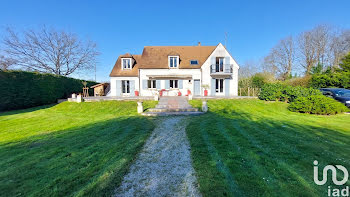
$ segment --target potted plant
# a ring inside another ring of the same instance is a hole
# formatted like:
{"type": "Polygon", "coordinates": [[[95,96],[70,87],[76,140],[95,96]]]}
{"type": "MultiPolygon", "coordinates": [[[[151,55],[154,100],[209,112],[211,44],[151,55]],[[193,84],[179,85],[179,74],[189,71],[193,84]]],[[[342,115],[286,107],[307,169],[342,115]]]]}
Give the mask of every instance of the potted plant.
{"type": "Polygon", "coordinates": [[[204,84],[203,83],[202,88],[204,88],[204,96],[208,96],[208,92],[209,86],[208,84],[204,84]]]}

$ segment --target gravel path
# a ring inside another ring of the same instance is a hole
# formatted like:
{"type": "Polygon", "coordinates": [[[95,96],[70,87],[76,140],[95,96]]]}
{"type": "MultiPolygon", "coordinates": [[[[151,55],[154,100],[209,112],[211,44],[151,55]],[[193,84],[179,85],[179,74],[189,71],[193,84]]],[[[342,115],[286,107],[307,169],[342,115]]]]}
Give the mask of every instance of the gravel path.
{"type": "Polygon", "coordinates": [[[185,131],[186,123],[186,117],[167,117],[159,118],[156,123],[158,125],[154,130],[135,162],[131,167],[129,172],[125,177],[120,187],[116,189],[115,196],[201,196],[197,187],[198,186],[194,170],[191,163],[189,142],[188,142],[185,131]]]}

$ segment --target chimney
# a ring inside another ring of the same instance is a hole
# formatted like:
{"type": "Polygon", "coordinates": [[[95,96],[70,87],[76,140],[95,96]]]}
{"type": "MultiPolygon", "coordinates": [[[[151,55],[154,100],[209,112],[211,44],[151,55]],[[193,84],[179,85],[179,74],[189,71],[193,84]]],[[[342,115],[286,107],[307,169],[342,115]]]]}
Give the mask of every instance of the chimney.
{"type": "Polygon", "coordinates": [[[198,42],[198,46],[201,46],[201,42],[198,42]]]}

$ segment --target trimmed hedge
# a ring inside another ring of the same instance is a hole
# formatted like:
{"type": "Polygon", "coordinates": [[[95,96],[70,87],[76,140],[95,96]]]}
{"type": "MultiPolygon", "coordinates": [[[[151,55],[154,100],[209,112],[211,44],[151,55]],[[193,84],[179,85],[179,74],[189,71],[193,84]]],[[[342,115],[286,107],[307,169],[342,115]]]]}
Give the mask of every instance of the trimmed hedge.
{"type": "MultiPolygon", "coordinates": [[[[67,98],[73,93],[81,93],[83,87],[82,80],[49,74],[43,74],[31,72],[19,71],[0,71],[0,111],[11,110],[16,109],[20,109],[49,104],[57,102],[57,99],[67,98]]],[[[97,83],[89,81],[87,85],[89,87],[97,83]]],[[[90,96],[92,93],[90,91],[90,96]]]]}
{"type": "Polygon", "coordinates": [[[266,84],[263,86],[259,95],[259,99],[269,101],[279,101],[292,102],[296,99],[300,97],[303,97],[313,95],[322,95],[322,94],[319,90],[311,88],[306,88],[299,86],[294,87],[288,85],[284,85],[280,83],[274,83],[270,84],[266,84]]]}
{"type": "Polygon", "coordinates": [[[331,115],[344,112],[349,111],[349,110],[346,106],[339,102],[331,98],[321,95],[310,95],[312,96],[304,97],[300,97],[298,98],[287,107],[291,111],[305,113],[317,114],[322,115],[331,115]]]}

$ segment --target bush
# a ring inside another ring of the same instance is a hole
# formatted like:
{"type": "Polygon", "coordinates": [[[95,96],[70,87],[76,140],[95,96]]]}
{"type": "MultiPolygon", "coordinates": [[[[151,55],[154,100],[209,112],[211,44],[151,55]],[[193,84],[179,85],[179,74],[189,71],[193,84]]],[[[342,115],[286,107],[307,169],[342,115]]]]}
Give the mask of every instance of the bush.
{"type": "Polygon", "coordinates": [[[293,102],[296,98],[301,97],[303,97],[313,95],[322,95],[322,94],[319,90],[311,88],[306,88],[299,86],[294,87],[292,86],[284,85],[279,83],[275,83],[273,84],[266,84],[263,86],[259,95],[259,99],[263,100],[272,101],[278,101],[293,102]]]}
{"type": "Polygon", "coordinates": [[[314,95],[322,95],[321,91],[317,90],[319,89],[310,88],[306,88],[299,86],[294,87],[292,86],[285,86],[283,90],[282,91],[282,95],[281,100],[287,102],[292,102],[296,99],[300,97],[304,97],[314,95]]]}
{"type": "Polygon", "coordinates": [[[258,73],[259,74],[254,74],[256,75],[252,76],[251,81],[252,79],[252,87],[255,88],[259,88],[263,87],[263,86],[265,83],[265,77],[262,75],[258,73]]]}
{"type": "Polygon", "coordinates": [[[331,98],[321,95],[310,95],[312,96],[304,97],[300,97],[298,98],[287,107],[291,111],[305,113],[307,113],[325,115],[335,114],[345,112],[349,110],[346,106],[341,103],[331,98]]]}
{"type": "Polygon", "coordinates": [[[319,74],[313,75],[310,82],[310,86],[314,88],[320,88],[333,87],[346,88],[350,88],[350,72],[333,72],[335,73],[319,74]]]}
{"type": "Polygon", "coordinates": [[[309,76],[300,77],[292,78],[285,81],[284,82],[285,85],[296,86],[306,87],[310,87],[309,83],[310,85],[311,76],[307,75],[309,76]]]}
{"type": "MultiPolygon", "coordinates": [[[[1,100],[0,105],[0,111],[27,108],[42,105],[49,104],[57,102],[57,99],[67,98],[73,93],[78,93],[82,92],[83,85],[81,80],[60,76],[49,74],[42,74],[30,72],[20,71],[0,71],[0,96],[1,100]]],[[[91,86],[97,83],[94,82],[88,82],[87,87],[91,86]]]]}
{"type": "Polygon", "coordinates": [[[282,84],[278,83],[272,83],[270,84],[265,84],[261,89],[261,91],[259,95],[259,99],[269,101],[277,101],[281,99],[282,97],[282,92],[284,88],[284,86],[282,84]]]}

